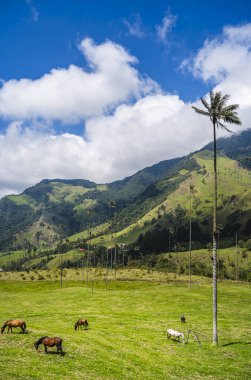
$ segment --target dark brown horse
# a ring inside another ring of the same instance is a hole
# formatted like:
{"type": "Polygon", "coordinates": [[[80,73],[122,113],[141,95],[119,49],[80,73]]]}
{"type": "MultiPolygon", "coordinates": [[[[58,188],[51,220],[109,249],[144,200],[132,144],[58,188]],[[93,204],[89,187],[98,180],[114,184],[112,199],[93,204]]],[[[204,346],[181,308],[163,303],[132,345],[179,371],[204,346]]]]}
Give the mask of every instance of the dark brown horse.
{"type": "Polygon", "coordinates": [[[23,333],[25,333],[26,329],[26,325],[25,321],[16,319],[18,320],[10,320],[6,321],[4,325],[2,326],[1,330],[1,334],[2,334],[7,326],[8,326],[8,332],[7,330],[8,334],[10,329],[11,333],[12,333],[12,328],[15,328],[20,327],[23,333]]]}
{"type": "Polygon", "coordinates": [[[84,319],[80,318],[75,324],[75,330],[79,329],[80,326],[82,331],[82,327],[83,325],[86,330],[88,327],[88,323],[87,319],[84,319]]]}
{"type": "Polygon", "coordinates": [[[62,339],[58,337],[52,337],[44,336],[46,337],[41,337],[37,342],[36,341],[34,345],[37,351],[40,344],[42,344],[44,345],[45,353],[47,353],[47,347],[52,347],[56,346],[57,348],[57,353],[61,352],[60,353],[62,354],[63,353],[62,348],[62,339]]]}

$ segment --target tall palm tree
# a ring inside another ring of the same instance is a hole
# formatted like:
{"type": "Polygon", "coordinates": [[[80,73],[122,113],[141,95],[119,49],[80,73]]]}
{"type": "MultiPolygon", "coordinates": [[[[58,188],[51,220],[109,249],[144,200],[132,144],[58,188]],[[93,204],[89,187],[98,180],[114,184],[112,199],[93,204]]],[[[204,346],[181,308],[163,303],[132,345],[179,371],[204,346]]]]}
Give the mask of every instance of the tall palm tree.
{"type": "Polygon", "coordinates": [[[212,234],[213,240],[213,344],[218,346],[217,312],[217,237],[219,230],[217,223],[217,157],[216,134],[216,127],[224,129],[231,132],[228,128],[224,123],[235,124],[240,125],[241,122],[236,111],[239,106],[238,104],[226,105],[230,97],[229,95],[224,95],[219,91],[215,92],[211,91],[210,94],[210,101],[208,102],[205,98],[201,98],[201,101],[206,110],[202,110],[196,107],[192,107],[196,112],[202,115],[209,117],[213,127],[214,149],[214,195],[213,218],[213,230],[212,234]]]}

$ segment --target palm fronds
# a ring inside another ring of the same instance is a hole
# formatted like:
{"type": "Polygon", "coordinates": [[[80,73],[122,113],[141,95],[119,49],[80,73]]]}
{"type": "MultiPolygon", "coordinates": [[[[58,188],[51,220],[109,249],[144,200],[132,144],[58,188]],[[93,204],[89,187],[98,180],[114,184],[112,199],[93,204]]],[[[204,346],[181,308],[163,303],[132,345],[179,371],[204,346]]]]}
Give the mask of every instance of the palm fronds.
{"type": "Polygon", "coordinates": [[[201,98],[201,101],[206,110],[200,109],[194,106],[191,107],[199,114],[210,117],[211,121],[219,128],[223,128],[229,132],[231,132],[226,125],[221,122],[232,124],[241,125],[241,122],[238,115],[236,111],[240,106],[237,104],[227,105],[228,100],[229,102],[230,97],[228,94],[222,95],[221,91],[215,92],[211,91],[209,92],[210,104],[205,98],[201,98]]]}
{"type": "Polygon", "coordinates": [[[194,106],[191,107],[198,113],[206,116],[210,116],[210,113],[200,109],[194,106]]]}

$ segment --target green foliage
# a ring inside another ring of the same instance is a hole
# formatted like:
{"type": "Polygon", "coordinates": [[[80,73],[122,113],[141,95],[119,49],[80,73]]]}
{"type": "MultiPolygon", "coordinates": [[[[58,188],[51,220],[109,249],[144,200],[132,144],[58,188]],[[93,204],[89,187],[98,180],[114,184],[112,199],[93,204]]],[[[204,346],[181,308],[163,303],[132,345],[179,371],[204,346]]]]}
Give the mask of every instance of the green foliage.
{"type": "MultiPolygon", "coordinates": [[[[222,138],[218,139],[217,144],[218,150],[221,155],[225,155],[235,160],[237,160],[245,167],[251,169],[251,135],[250,130],[243,131],[241,134],[234,135],[226,139],[222,138]]],[[[208,149],[213,150],[213,143],[209,143],[204,149],[208,149]]]]}
{"type": "MultiPolygon", "coordinates": [[[[136,242],[140,234],[144,235],[150,232],[153,238],[158,231],[174,228],[173,238],[176,244],[186,245],[188,236],[189,185],[191,181],[196,186],[197,193],[193,195],[192,210],[192,238],[195,244],[205,244],[211,239],[212,219],[212,192],[213,188],[212,163],[213,157],[210,144],[207,148],[183,158],[165,161],[141,171],[130,177],[105,185],[100,185],[84,180],[45,180],[27,190],[19,196],[7,196],[0,200],[0,243],[1,249],[18,249],[33,250],[38,248],[55,247],[60,238],[68,238],[72,241],[76,241],[80,238],[87,239],[91,230],[93,244],[109,245],[112,235],[116,242],[130,244],[136,242]],[[116,208],[109,209],[109,203],[112,199],[116,204],[116,208]]],[[[251,193],[250,189],[251,173],[226,156],[231,151],[241,151],[240,142],[245,141],[243,154],[249,154],[251,130],[242,134],[219,141],[219,146],[224,156],[218,157],[219,199],[218,216],[219,224],[223,226],[221,237],[225,242],[230,242],[236,231],[242,240],[249,239],[251,224],[251,193]]]]}

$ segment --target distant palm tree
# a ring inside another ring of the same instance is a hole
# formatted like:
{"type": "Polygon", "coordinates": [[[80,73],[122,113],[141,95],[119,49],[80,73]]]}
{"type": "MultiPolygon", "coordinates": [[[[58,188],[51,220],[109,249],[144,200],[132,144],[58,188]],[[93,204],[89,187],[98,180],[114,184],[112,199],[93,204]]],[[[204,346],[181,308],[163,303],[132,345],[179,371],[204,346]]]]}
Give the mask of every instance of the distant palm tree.
{"type": "Polygon", "coordinates": [[[209,117],[211,121],[213,126],[214,148],[214,196],[213,219],[213,288],[213,344],[218,345],[217,313],[217,237],[219,230],[217,223],[217,162],[216,131],[216,127],[224,129],[231,132],[228,128],[224,123],[235,124],[240,125],[241,122],[236,111],[239,106],[238,104],[226,105],[230,97],[229,95],[224,95],[219,91],[215,92],[211,91],[210,94],[210,100],[209,104],[205,98],[201,98],[202,103],[207,110],[202,110],[196,107],[192,107],[196,112],[202,115],[209,117]]]}
{"type": "Polygon", "coordinates": [[[192,196],[196,193],[195,186],[191,182],[189,186],[190,199],[189,216],[189,288],[191,291],[191,259],[192,241],[192,196]]]}

